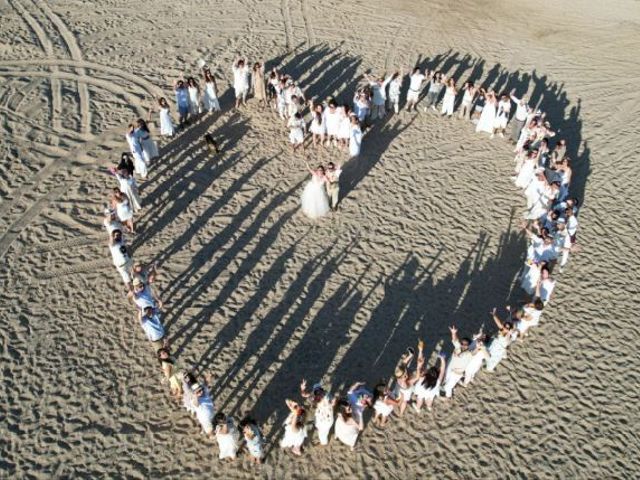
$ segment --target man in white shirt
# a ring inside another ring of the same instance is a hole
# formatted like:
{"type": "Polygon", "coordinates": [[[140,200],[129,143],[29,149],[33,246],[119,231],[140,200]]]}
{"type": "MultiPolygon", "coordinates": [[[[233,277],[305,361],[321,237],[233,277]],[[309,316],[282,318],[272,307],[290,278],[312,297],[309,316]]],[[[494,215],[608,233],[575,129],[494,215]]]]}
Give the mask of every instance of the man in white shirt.
{"type": "Polygon", "coordinates": [[[342,171],[339,165],[337,166],[332,162],[328,162],[325,175],[329,181],[326,184],[326,188],[327,192],[330,202],[331,209],[336,212],[339,198],[339,178],[342,171]]]}
{"type": "Polygon", "coordinates": [[[457,334],[457,329],[454,327],[450,327],[451,337],[454,350],[448,364],[443,387],[446,398],[451,398],[453,390],[457,384],[463,377],[467,366],[472,358],[472,354],[469,350],[470,340],[466,338],[459,340],[457,334]]]}
{"type": "Polygon", "coordinates": [[[426,77],[421,71],[419,67],[415,67],[412,74],[410,76],[410,82],[409,89],[407,93],[407,111],[416,110],[416,105],[419,99],[420,94],[422,89],[422,85],[426,77]]]}
{"type": "Polygon", "coordinates": [[[516,111],[512,121],[511,137],[512,143],[518,143],[522,129],[526,123],[529,115],[531,113],[531,109],[527,103],[527,99],[523,97],[519,99],[514,96],[515,89],[511,91],[510,96],[511,100],[516,104],[516,111]]]}
{"type": "Polygon", "coordinates": [[[167,342],[165,329],[156,310],[152,306],[148,305],[144,309],[138,312],[138,319],[141,327],[147,338],[152,344],[155,351],[167,346],[168,342],[167,342]]]}
{"type": "Polygon", "coordinates": [[[240,58],[234,64],[232,68],[234,79],[234,87],[236,100],[235,109],[239,108],[240,104],[246,105],[246,99],[249,89],[249,76],[250,74],[249,69],[244,59],[240,58]]]}
{"type": "Polygon", "coordinates": [[[133,260],[130,251],[126,245],[121,230],[114,230],[111,235],[109,241],[109,246],[112,257],[113,263],[120,274],[128,290],[131,291],[131,272],[133,265],[133,260]]]}

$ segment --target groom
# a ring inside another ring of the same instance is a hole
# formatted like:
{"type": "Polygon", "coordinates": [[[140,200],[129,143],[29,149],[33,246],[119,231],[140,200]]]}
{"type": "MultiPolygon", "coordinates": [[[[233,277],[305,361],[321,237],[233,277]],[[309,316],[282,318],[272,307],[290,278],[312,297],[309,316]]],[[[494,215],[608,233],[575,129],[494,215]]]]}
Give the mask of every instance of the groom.
{"type": "Polygon", "coordinates": [[[336,166],[333,162],[328,162],[326,170],[325,175],[327,179],[326,188],[330,203],[330,206],[333,211],[336,211],[339,198],[339,178],[342,171],[340,166],[336,166]]]}

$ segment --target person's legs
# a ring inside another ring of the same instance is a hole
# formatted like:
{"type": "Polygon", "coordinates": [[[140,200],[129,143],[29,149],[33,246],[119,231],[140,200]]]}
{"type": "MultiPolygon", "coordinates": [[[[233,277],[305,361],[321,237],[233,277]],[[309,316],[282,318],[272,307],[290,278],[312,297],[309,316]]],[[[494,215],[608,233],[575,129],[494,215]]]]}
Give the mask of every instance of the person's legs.
{"type": "Polygon", "coordinates": [[[517,143],[519,139],[521,131],[523,127],[525,122],[517,120],[514,118],[512,121],[511,135],[511,139],[512,141],[517,143]]]}
{"type": "Polygon", "coordinates": [[[450,372],[447,373],[444,385],[445,394],[446,398],[451,398],[453,390],[462,377],[462,375],[458,373],[450,372]]]}

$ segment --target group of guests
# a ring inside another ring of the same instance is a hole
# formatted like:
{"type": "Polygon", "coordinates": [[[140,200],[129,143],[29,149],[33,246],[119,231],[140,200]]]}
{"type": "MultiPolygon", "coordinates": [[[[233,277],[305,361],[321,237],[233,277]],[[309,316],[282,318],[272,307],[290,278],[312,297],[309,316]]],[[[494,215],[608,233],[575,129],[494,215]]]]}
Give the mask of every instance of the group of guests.
{"type": "MultiPolygon", "coordinates": [[[[477,131],[503,136],[511,122],[510,136],[515,152],[515,185],[522,189],[527,204],[523,228],[530,242],[520,280],[527,300],[518,305],[506,307],[503,318],[493,309],[489,314],[496,328],[490,337],[481,330],[470,336],[459,336],[456,326],[449,327],[453,352],[448,356],[440,352],[430,366],[423,341],[407,349],[396,364],[393,376],[372,386],[357,381],[342,395],[334,394],[319,382],[311,386],[302,380],[298,400],[286,399],[288,412],[280,447],[300,456],[314,428],[320,445],[328,445],[332,430],[336,440],[354,449],[367,420],[366,410],[372,410],[372,422],[382,429],[393,415],[402,416],[410,405],[416,411],[431,410],[438,399],[443,401],[452,397],[458,385],[469,386],[481,369],[494,372],[514,342],[524,340],[531,329],[539,324],[542,312],[551,299],[555,284],[552,273],[565,267],[571,251],[576,250],[578,199],[569,196],[572,173],[565,140],[560,140],[551,145],[556,136],[544,113],[529,106],[526,99],[482,89],[467,81],[463,87],[457,117],[475,122],[477,131]]],[[[265,440],[256,421],[247,416],[238,422],[225,413],[216,411],[211,392],[211,377],[180,366],[171,354],[167,333],[162,321],[163,304],[154,291],[157,271],[155,266],[135,261],[126,237],[135,234],[133,214],[142,208],[136,177],[142,182],[148,177],[148,169],[159,153],[145,120],[139,119],[128,127],[126,135],[129,150],[110,171],[119,185],[112,190],[103,221],[113,262],[125,285],[125,292],[135,309],[136,322],[153,348],[170,395],[195,417],[205,435],[217,439],[220,459],[234,459],[243,447],[254,462],[263,463],[265,440]]],[[[274,69],[265,78],[264,63],[256,62],[251,69],[244,58],[234,61],[232,69],[236,109],[245,104],[251,91],[262,109],[272,107],[291,129],[292,145],[303,144],[308,122],[303,117],[305,107],[309,107],[312,144],[318,148],[333,146],[345,148],[358,156],[363,129],[392,111],[398,114],[404,70],[382,77],[364,76],[368,84],[358,89],[351,105],[338,105],[333,98],[321,105],[307,100],[296,81],[274,69]],[[360,131],[356,150],[352,149],[353,131],[360,131]]],[[[441,115],[450,117],[455,113],[458,91],[454,80],[437,71],[424,74],[416,67],[409,76],[409,89],[406,94],[406,110],[415,111],[426,87],[425,110],[440,111],[441,115]]],[[[341,164],[331,162],[313,169],[304,161],[312,177],[302,192],[301,209],[310,218],[319,218],[338,206],[341,164]]],[[[174,90],[181,128],[201,113],[220,111],[216,82],[206,65],[201,65],[203,89],[193,77],[176,80],[174,90]]],[[[159,98],[160,135],[173,136],[175,129],[166,98],[159,98]]]]}

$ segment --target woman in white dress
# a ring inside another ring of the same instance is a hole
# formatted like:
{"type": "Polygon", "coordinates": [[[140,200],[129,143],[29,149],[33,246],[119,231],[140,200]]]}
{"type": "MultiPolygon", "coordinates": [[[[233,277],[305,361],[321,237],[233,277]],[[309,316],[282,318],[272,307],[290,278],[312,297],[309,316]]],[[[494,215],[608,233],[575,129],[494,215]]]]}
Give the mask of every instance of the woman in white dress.
{"type": "Polygon", "coordinates": [[[194,404],[196,416],[202,428],[204,434],[211,437],[214,432],[213,421],[215,414],[214,404],[208,389],[205,385],[198,383],[192,385],[192,389],[195,395],[194,404]]]}
{"type": "Polygon", "coordinates": [[[311,179],[306,185],[301,196],[301,208],[303,213],[308,217],[314,220],[320,218],[328,213],[330,209],[329,201],[326,191],[325,184],[327,180],[324,167],[320,165],[314,172],[305,161],[307,168],[311,174],[311,179]]]}
{"type": "Polygon", "coordinates": [[[489,372],[493,372],[497,366],[507,355],[507,350],[512,340],[513,326],[511,322],[503,322],[497,317],[495,308],[490,312],[498,328],[498,332],[492,339],[488,349],[489,357],[486,363],[486,370],[489,372]]]}
{"type": "Polygon", "coordinates": [[[533,261],[526,261],[525,264],[525,269],[522,276],[521,281],[521,288],[531,296],[534,292],[537,284],[541,274],[542,263],[533,261]]]}
{"type": "Polygon", "coordinates": [[[249,89],[250,71],[247,63],[244,58],[239,58],[233,63],[232,70],[234,78],[234,83],[233,83],[236,101],[235,104],[235,108],[238,109],[242,103],[242,106],[246,105],[246,100],[249,89]]]}
{"type": "Polygon", "coordinates": [[[304,139],[306,131],[306,124],[300,113],[296,113],[289,118],[288,125],[289,130],[290,128],[289,138],[292,148],[292,152],[295,153],[298,148],[301,146],[303,153],[305,149],[304,144],[304,139]]]}
{"type": "Polygon", "coordinates": [[[351,130],[351,125],[350,108],[346,105],[337,108],[340,113],[340,118],[338,130],[338,145],[340,149],[347,149],[350,142],[351,130]]]}
{"type": "Polygon", "coordinates": [[[305,420],[306,411],[295,402],[287,398],[286,403],[290,411],[290,413],[284,423],[285,429],[284,437],[280,443],[280,447],[284,449],[290,448],[293,454],[299,456],[302,454],[302,447],[307,435],[305,420]]]}
{"type": "Polygon", "coordinates": [[[142,180],[146,179],[148,174],[147,165],[144,160],[144,153],[139,140],[135,133],[135,127],[133,124],[129,124],[125,135],[132,157],[133,157],[134,171],[142,180]]]}
{"type": "Polygon", "coordinates": [[[496,113],[496,100],[495,95],[491,89],[484,95],[485,99],[484,106],[477,125],[476,128],[476,132],[484,132],[492,134],[494,130],[494,125],[496,113]]]}
{"type": "Polygon", "coordinates": [[[446,88],[442,104],[441,115],[450,117],[453,115],[455,100],[457,92],[454,78],[450,78],[446,83],[446,88]]]}
{"type": "Polygon", "coordinates": [[[192,77],[188,77],[187,82],[187,86],[189,98],[189,107],[191,116],[195,116],[201,112],[200,95],[200,89],[198,85],[196,80],[192,77]]]}
{"type": "Polygon", "coordinates": [[[349,447],[353,451],[361,430],[358,422],[353,417],[351,408],[348,402],[341,402],[340,409],[335,422],[334,430],[336,438],[349,447]]]}
{"type": "Polygon", "coordinates": [[[149,128],[146,122],[141,118],[136,121],[136,126],[134,134],[138,139],[142,148],[143,154],[143,158],[148,167],[151,161],[159,156],[157,144],[151,137],[149,128]]]}
{"type": "Polygon", "coordinates": [[[325,108],[323,113],[324,117],[323,121],[326,127],[326,133],[327,137],[326,142],[327,147],[330,143],[334,146],[337,146],[337,142],[341,116],[338,110],[336,101],[332,99],[328,102],[327,108],[325,108]]]}
{"type": "Polygon", "coordinates": [[[360,154],[363,134],[357,117],[353,115],[351,117],[351,125],[349,141],[349,157],[352,158],[358,157],[360,154]]]}
{"type": "Polygon", "coordinates": [[[496,115],[493,126],[493,130],[491,136],[492,139],[495,135],[499,133],[500,137],[504,137],[504,132],[507,126],[509,118],[511,106],[511,102],[510,98],[506,95],[502,95],[497,103],[496,115]]]}
{"type": "Polygon", "coordinates": [[[389,89],[388,98],[389,102],[393,107],[394,112],[397,114],[399,113],[399,106],[402,81],[404,74],[403,70],[401,70],[393,73],[390,79],[389,84],[389,89]]]}
{"type": "Polygon", "coordinates": [[[553,291],[555,287],[555,280],[550,277],[549,267],[546,265],[541,268],[539,281],[538,282],[536,293],[545,305],[550,301],[553,291]]]}
{"type": "Polygon", "coordinates": [[[316,404],[315,415],[315,425],[321,445],[328,445],[330,431],[334,422],[334,410],[337,399],[326,392],[321,400],[316,404]]]}
{"type": "Polygon", "coordinates": [[[485,362],[489,360],[489,354],[484,342],[484,334],[481,332],[475,336],[471,346],[470,345],[471,354],[471,358],[465,368],[463,386],[467,386],[471,384],[482,367],[485,362]]]}
{"type": "Polygon", "coordinates": [[[214,420],[216,426],[215,429],[215,435],[219,449],[219,459],[226,459],[235,460],[240,445],[239,442],[240,436],[232,418],[222,413],[217,413],[214,420]]]}
{"type": "MultiPolygon", "coordinates": [[[[175,133],[175,128],[171,116],[169,105],[166,98],[162,97],[158,99],[158,106],[160,126],[160,132],[161,136],[166,137],[172,137],[175,133]]],[[[149,111],[149,122],[151,119],[151,111],[149,111]]]]}
{"type": "Polygon", "coordinates": [[[134,229],[133,216],[133,211],[126,195],[123,192],[119,191],[114,193],[113,202],[118,220],[124,225],[125,225],[130,233],[135,233],[134,229]]]}
{"type": "Polygon", "coordinates": [[[445,355],[441,353],[438,357],[437,364],[428,369],[426,367],[427,363],[424,351],[425,344],[423,340],[419,340],[418,345],[418,352],[416,376],[412,393],[416,396],[416,403],[413,404],[415,411],[420,412],[423,404],[426,402],[427,409],[431,410],[434,399],[439,395],[440,389],[446,370],[446,359],[445,355]]]}
{"type": "Polygon", "coordinates": [[[120,192],[125,194],[134,212],[140,210],[141,210],[141,200],[139,196],[137,184],[134,177],[130,175],[127,170],[117,170],[113,168],[110,168],[110,172],[115,176],[118,182],[120,192]]]}
{"type": "Polygon", "coordinates": [[[316,148],[319,146],[324,147],[323,143],[326,133],[326,126],[323,119],[323,110],[322,105],[318,105],[314,106],[313,102],[311,99],[309,102],[310,107],[313,117],[310,126],[310,130],[312,134],[312,139],[314,147],[316,148]]]}
{"type": "Polygon", "coordinates": [[[519,155],[525,156],[521,164],[514,181],[515,185],[523,190],[527,188],[533,179],[534,179],[538,161],[537,152],[533,151],[534,152],[523,152],[519,155]]]}
{"type": "Polygon", "coordinates": [[[395,408],[400,402],[386,384],[382,383],[377,385],[374,391],[373,410],[374,408],[374,424],[381,428],[385,426],[388,420],[395,408]]]}
{"type": "Polygon", "coordinates": [[[214,78],[209,69],[205,68],[203,72],[204,89],[202,97],[202,101],[204,109],[210,113],[214,111],[218,112],[221,110],[217,94],[217,86],[214,78]]]}
{"type": "Polygon", "coordinates": [[[524,305],[522,309],[517,311],[514,315],[516,320],[515,327],[517,330],[517,337],[521,342],[528,334],[528,330],[531,328],[539,325],[540,319],[544,308],[544,304],[540,298],[535,298],[531,303],[524,305]]]}

